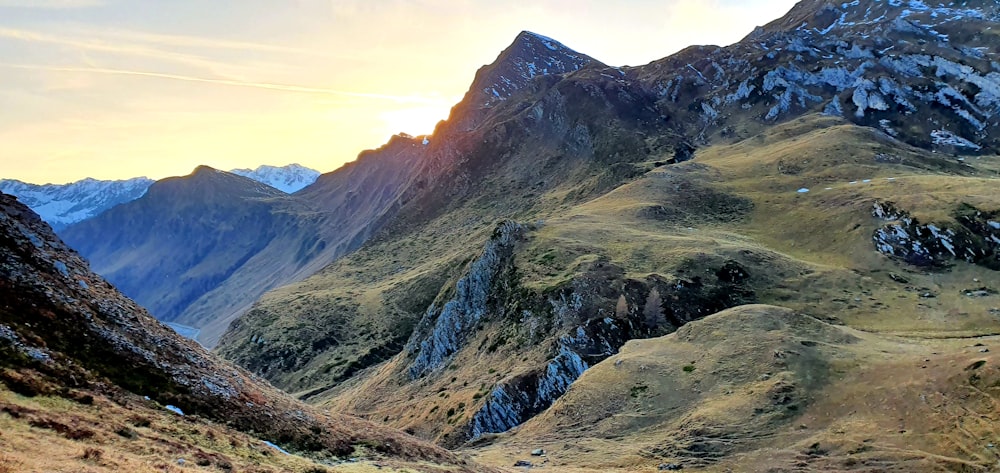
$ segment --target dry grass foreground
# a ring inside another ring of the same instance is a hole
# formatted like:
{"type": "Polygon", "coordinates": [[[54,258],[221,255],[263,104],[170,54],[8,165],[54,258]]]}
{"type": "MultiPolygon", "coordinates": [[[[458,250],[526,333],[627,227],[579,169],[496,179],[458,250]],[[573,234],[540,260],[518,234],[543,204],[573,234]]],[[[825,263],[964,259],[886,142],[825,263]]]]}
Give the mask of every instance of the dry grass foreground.
{"type": "MultiPolygon", "coordinates": [[[[357,453],[366,459],[349,459],[333,464],[320,464],[299,456],[286,454],[255,438],[197,416],[175,414],[154,402],[132,395],[119,392],[109,396],[83,391],[68,391],[58,395],[43,395],[28,397],[0,388],[0,473],[30,472],[65,473],[130,472],[141,473],[178,473],[187,471],[268,473],[289,472],[313,473],[330,472],[447,472],[450,468],[419,461],[408,462],[389,458],[373,459],[360,447],[357,453]]],[[[37,382],[22,374],[21,380],[28,383],[37,382]]],[[[19,374],[7,373],[10,378],[19,374]]]]}

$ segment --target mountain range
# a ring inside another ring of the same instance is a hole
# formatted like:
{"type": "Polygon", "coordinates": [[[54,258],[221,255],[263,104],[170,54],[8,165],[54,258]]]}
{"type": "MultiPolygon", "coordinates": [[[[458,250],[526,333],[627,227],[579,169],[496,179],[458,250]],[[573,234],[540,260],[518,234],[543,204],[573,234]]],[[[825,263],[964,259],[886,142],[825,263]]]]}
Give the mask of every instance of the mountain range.
{"type": "Polygon", "coordinates": [[[1000,364],[995,358],[1000,240],[1000,197],[996,193],[1000,144],[1000,5],[991,1],[942,2],[861,0],[840,4],[807,0],[730,47],[694,46],[641,67],[612,67],[539,34],[525,32],[475,75],[468,92],[430,136],[398,136],[292,195],[239,176],[204,167],[187,176],[156,182],[144,196],[62,230],[63,237],[103,275],[162,320],[200,328],[199,341],[237,365],[320,410],[357,416],[458,452],[480,465],[542,467],[556,471],[987,471],[996,464],[1000,364]]]}
{"type": "Polygon", "coordinates": [[[58,231],[72,224],[95,216],[117,205],[140,198],[154,181],[144,177],[120,181],[102,181],[89,178],[68,184],[61,185],[53,184],[37,185],[9,179],[0,180],[0,191],[18,197],[22,202],[30,207],[58,231]]]}
{"type": "MultiPolygon", "coordinates": [[[[17,197],[37,213],[58,232],[70,225],[93,217],[115,206],[135,200],[143,196],[154,180],[143,177],[131,179],[116,181],[105,181],[89,178],[67,184],[52,184],[38,185],[11,179],[0,179],[0,191],[17,197]]],[[[229,172],[252,179],[287,193],[293,193],[314,182],[320,173],[297,164],[280,167],[262,165],[255,169],[236,169],[229,172]]]]}

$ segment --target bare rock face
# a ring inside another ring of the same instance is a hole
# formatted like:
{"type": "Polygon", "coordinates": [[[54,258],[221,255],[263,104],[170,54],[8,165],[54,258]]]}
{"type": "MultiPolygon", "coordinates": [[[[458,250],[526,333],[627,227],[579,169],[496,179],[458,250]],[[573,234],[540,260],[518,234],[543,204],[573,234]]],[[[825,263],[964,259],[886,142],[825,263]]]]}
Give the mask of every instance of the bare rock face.
{"type": "Polygon", "coordinates": [[[885,255],[916,266],[941,267],[955,260],[981,265],[996,270],[1000,270],[998,255],[1000,248],[1000,219],[993,213],[986,213],[969,205],[963,205],[955,214],[956,223],[946,225],[922,224],[907,212],[898,210],[892,202],[875,202],[872,216],[892,222],[875,231],[873,238],[876,250],[885,255]]]}
{"type": "Polygon", "coordinates": [[[417,336],[413,337],[407,347],[407,351],[416,356],[409,369],[410,377],[417,378],[440,367],[448,361],[448,357],[456,352],[463,346],[469,333],[486,314],[488,298],[503,266],[509,263],[515,241],[522,233],[522,227],[515,222],[504,222],[498,226],[479,258],[470,265],[467,275],[457,282],[454,297],[439,310],[432,304],[420,325],[429,328],[417,329],[417,336]],[[422,334],[425,329],[428,333],[422,334]]]}
{"type": "Polygon", "coordinates": [[[702,138],[709,139],[715,126],[725,129],[729,117],[750,116],[765,123],[785,120],[811,110],[841,116],[859,125],[874,127],[910,144],[951,153],[976,154],[998,149],[997,127],[1000,110],[1000,60],[982,33],[996,27],[1000,14],[995,2],[949,2],[865,1],[837,3],[802,1],[784,17],[758,30],[734,46],[709,50],[694,48],[637,69],[645,85],[660,96],[662,105],[676,104],[676,114],[690,115],[692,122],[706,125],[702,138]]]}

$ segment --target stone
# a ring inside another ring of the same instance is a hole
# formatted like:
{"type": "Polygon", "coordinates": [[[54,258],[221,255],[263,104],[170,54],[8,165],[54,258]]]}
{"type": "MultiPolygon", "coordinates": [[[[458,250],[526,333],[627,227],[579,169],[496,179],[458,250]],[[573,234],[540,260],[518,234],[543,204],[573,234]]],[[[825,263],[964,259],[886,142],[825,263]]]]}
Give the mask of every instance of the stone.
{"type": "Polygon", "coordinates": [[[514,467],[525,467],[529,468],[533,466],[533,464],[529,461],[523,460],[519,460],[515,462],[514,467]]]}
{"type": "Polygon", "coordinates": [[[545,454],[545,450],[543,449],[536,449],[531,452],[532,457],[533,456],[541,456],[545,454]]]}
{"type": "Polygon", "coordinates": [[[663,471],[678,471],[683,469],[682,465],[674,463],[663,463],[658,466],[658,470],[663,471]]]}

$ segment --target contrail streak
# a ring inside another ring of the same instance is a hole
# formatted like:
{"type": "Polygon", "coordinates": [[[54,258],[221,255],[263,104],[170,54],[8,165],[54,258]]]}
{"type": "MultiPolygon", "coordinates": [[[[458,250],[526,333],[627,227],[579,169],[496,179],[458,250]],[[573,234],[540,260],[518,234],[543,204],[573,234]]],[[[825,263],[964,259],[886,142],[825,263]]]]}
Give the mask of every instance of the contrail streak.
{"type": "Polygon", "coordinates": [[[261,89],[290,92],[386,100],[402,103],[439,104],[440,100],[414,96],[401,96],[345,91],[333,89],[311,87],[292,85],[207,78],[174,74],[120,69],[52,66],[21,64],[0,63],[0,67],[16,69],[49,71],[54,72],[67,72],[146,77],[180,81],[261,89]]]}

